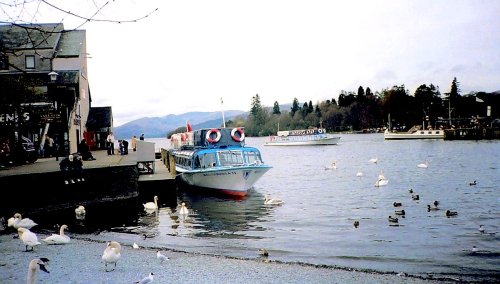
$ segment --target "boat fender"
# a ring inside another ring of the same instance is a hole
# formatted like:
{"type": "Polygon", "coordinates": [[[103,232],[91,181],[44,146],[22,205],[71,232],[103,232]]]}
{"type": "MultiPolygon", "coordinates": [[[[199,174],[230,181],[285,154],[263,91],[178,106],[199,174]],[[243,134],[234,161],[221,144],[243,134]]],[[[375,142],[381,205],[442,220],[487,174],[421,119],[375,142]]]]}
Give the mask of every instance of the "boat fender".
{"type": "Polygon", "coordinates": [[[321,134],[323,133],[323,129],[318,129],[318,133],[321,134]]]}
{"type": "Polygon", "coordinates": [[[241,128],[233,128],[231,132],[231,135],[232,139],[238,142],[240,142],[244,140],[245,138],[244,130],[241,128]],[[237,132],[240,135],[236,135],[237,132]]]}
{"type": "Polygon", "coordinates": [[[210,143],[215,143],[219,141],[221,137],[221,133],[218,129],[214,128],[207,131],[205,139],[210,143]],[[216,137],[214,138],[211,137],[214,132],[216,135],[216,137]]]}

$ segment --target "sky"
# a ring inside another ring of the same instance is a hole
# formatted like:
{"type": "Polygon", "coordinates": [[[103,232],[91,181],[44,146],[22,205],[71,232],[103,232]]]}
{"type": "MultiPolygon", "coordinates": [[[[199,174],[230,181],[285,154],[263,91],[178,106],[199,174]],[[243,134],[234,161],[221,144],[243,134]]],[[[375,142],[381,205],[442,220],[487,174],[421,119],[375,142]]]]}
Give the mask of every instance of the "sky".
{"type": "MultiPolygon", "coordinates": [[[[94,18],[108,21],[91,21],[79,28],[87,31],[88,72],[93,106],[112,106],[115,127],[142,117],[155,117],[194,111],[250,110],[253,97],[258,94],[263,106],[292,103],[295,97],[301,104],[311,101],[315,104],[328,99],[337,99],[341,90],[357,92],[359,86],[371,88],[372,93],[403,84],[413,94],[416,88],[423,84],[438,86],[441,93],[449,92],[453,78],[457,78],[462,95],[477,91],[494,92],[500,88],[500,1],[462,0],[383,0],[307,1],[283,0],[227,1],[115,0],[101,8],[94,18]],[[149,17],[131,23],[126,21],[140,18],[146,15],[149,17]]],[[[46,3],[35,0],[21,11],[9,12],[8,17],[16,16],[15,20],[43,23],[62,22],[67,30],[81,26],[83,20],[51,8],[46,3]]],[[[50,3],[79,15],[90,17],[106,1],[94,0],[45,0],[50,3]]],[[[0,13],[0,21],[9,20],[4,8],[0,13]]]]}

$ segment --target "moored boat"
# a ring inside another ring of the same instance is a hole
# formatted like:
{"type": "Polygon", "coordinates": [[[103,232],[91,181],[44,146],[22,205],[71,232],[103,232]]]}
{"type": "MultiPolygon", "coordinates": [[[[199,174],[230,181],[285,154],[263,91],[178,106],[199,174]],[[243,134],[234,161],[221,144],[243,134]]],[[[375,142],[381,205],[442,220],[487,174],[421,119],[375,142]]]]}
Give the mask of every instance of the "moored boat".
{"type": "Polygon", "coordinates": [[[420,129],[420,127],[412,127],[411,129],[405,132],[388,131],[390,129],[386,129],[384,133],[384,139],[388,140],[403,139],[444,139],[445,135],[444,130],[440,129],[420,129]]]}
{"type": "Polygon", "coordinates": [[[210,129],[202,129],[191,132],[177,134],[173,134],[171,138],[173,148],[169,150],[170,154],[175,160],[175,168],[178,179],[190,186],[237,196],[245,196],[247,192],[272,166],[265,164],[262,159],[260,151],[254,147],[245,146],[245,136],[243,128],[214,128],[210,129]]]}
{"type": "Polygon", "coordinates": [[[322,128],[317,128],[315,129],[292,130],[288,131],[278,131],[276,136],[270,136],[268,141],[263,145],[268,146],[292,146],[315,145],[337,145],[341,137],[326,133],[326,129],[322,128]]]}

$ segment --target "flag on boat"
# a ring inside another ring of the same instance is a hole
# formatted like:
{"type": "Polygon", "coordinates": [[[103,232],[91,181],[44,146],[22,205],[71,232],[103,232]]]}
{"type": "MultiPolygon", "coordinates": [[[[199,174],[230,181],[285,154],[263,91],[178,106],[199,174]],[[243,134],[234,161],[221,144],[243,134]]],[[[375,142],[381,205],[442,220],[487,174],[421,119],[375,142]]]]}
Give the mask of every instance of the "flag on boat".
{"type": "Polygon", "coordinates": [[[485,101],[481,99],[477,97],[476,97],[476,102],[483,102],[485,101]]]}
{"type": "Polygon", "coordinates": [[[187,120],[186,122],[187,124],[186,129],[187,127],[187,132],[191,132],[192,130],[192,128],[189,122],[187,120]]]}

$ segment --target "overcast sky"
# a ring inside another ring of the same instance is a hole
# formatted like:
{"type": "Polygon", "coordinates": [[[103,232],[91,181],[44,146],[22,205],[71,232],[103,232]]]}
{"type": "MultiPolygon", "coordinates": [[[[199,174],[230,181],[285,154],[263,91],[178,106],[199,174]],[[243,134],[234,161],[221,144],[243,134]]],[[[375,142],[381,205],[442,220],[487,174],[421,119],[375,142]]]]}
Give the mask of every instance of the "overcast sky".
{"type": "MultiPolygon", "coordinates": [[[[473,91],[500,91],[500,1],[421,0],[333,1],[235,1],[217,1],[123,0],[112,1],[95,17],[100,19],[127,20],[143,16],[158,8],[148,17],[135,23],[89,22],[81,28],[87,30],[88,70],[93,106],[112,106],[116,126],[141,117],[152,117],[196,111],[221,111],[221,96],[224,109],[250,110],[251,98],[258,93],[264,106],[272,106],[276,100],[281,104],[291,103],[295,97],[302,103],[310,100],[314,103],[337,97],[341,90],[356,92],[359,86],[368,87],[374,92],[403,83],[411,93],[421,84],[433,84],[439,86],[441,93],[449,92],[453,78],[457,77],[463,95],[473,91]]],[[[43,2],[34,22],[63,22],[67,30],[76,27],[83,21],[61,13],[45,10],[43,2]]],[[[88,16],[96,10],[94,4],[105,1],[76,0],[70,1],[46,0],[72,12],[88,16]]],[[[0,15],[5,21],[5,13],[0,15]]]]}

